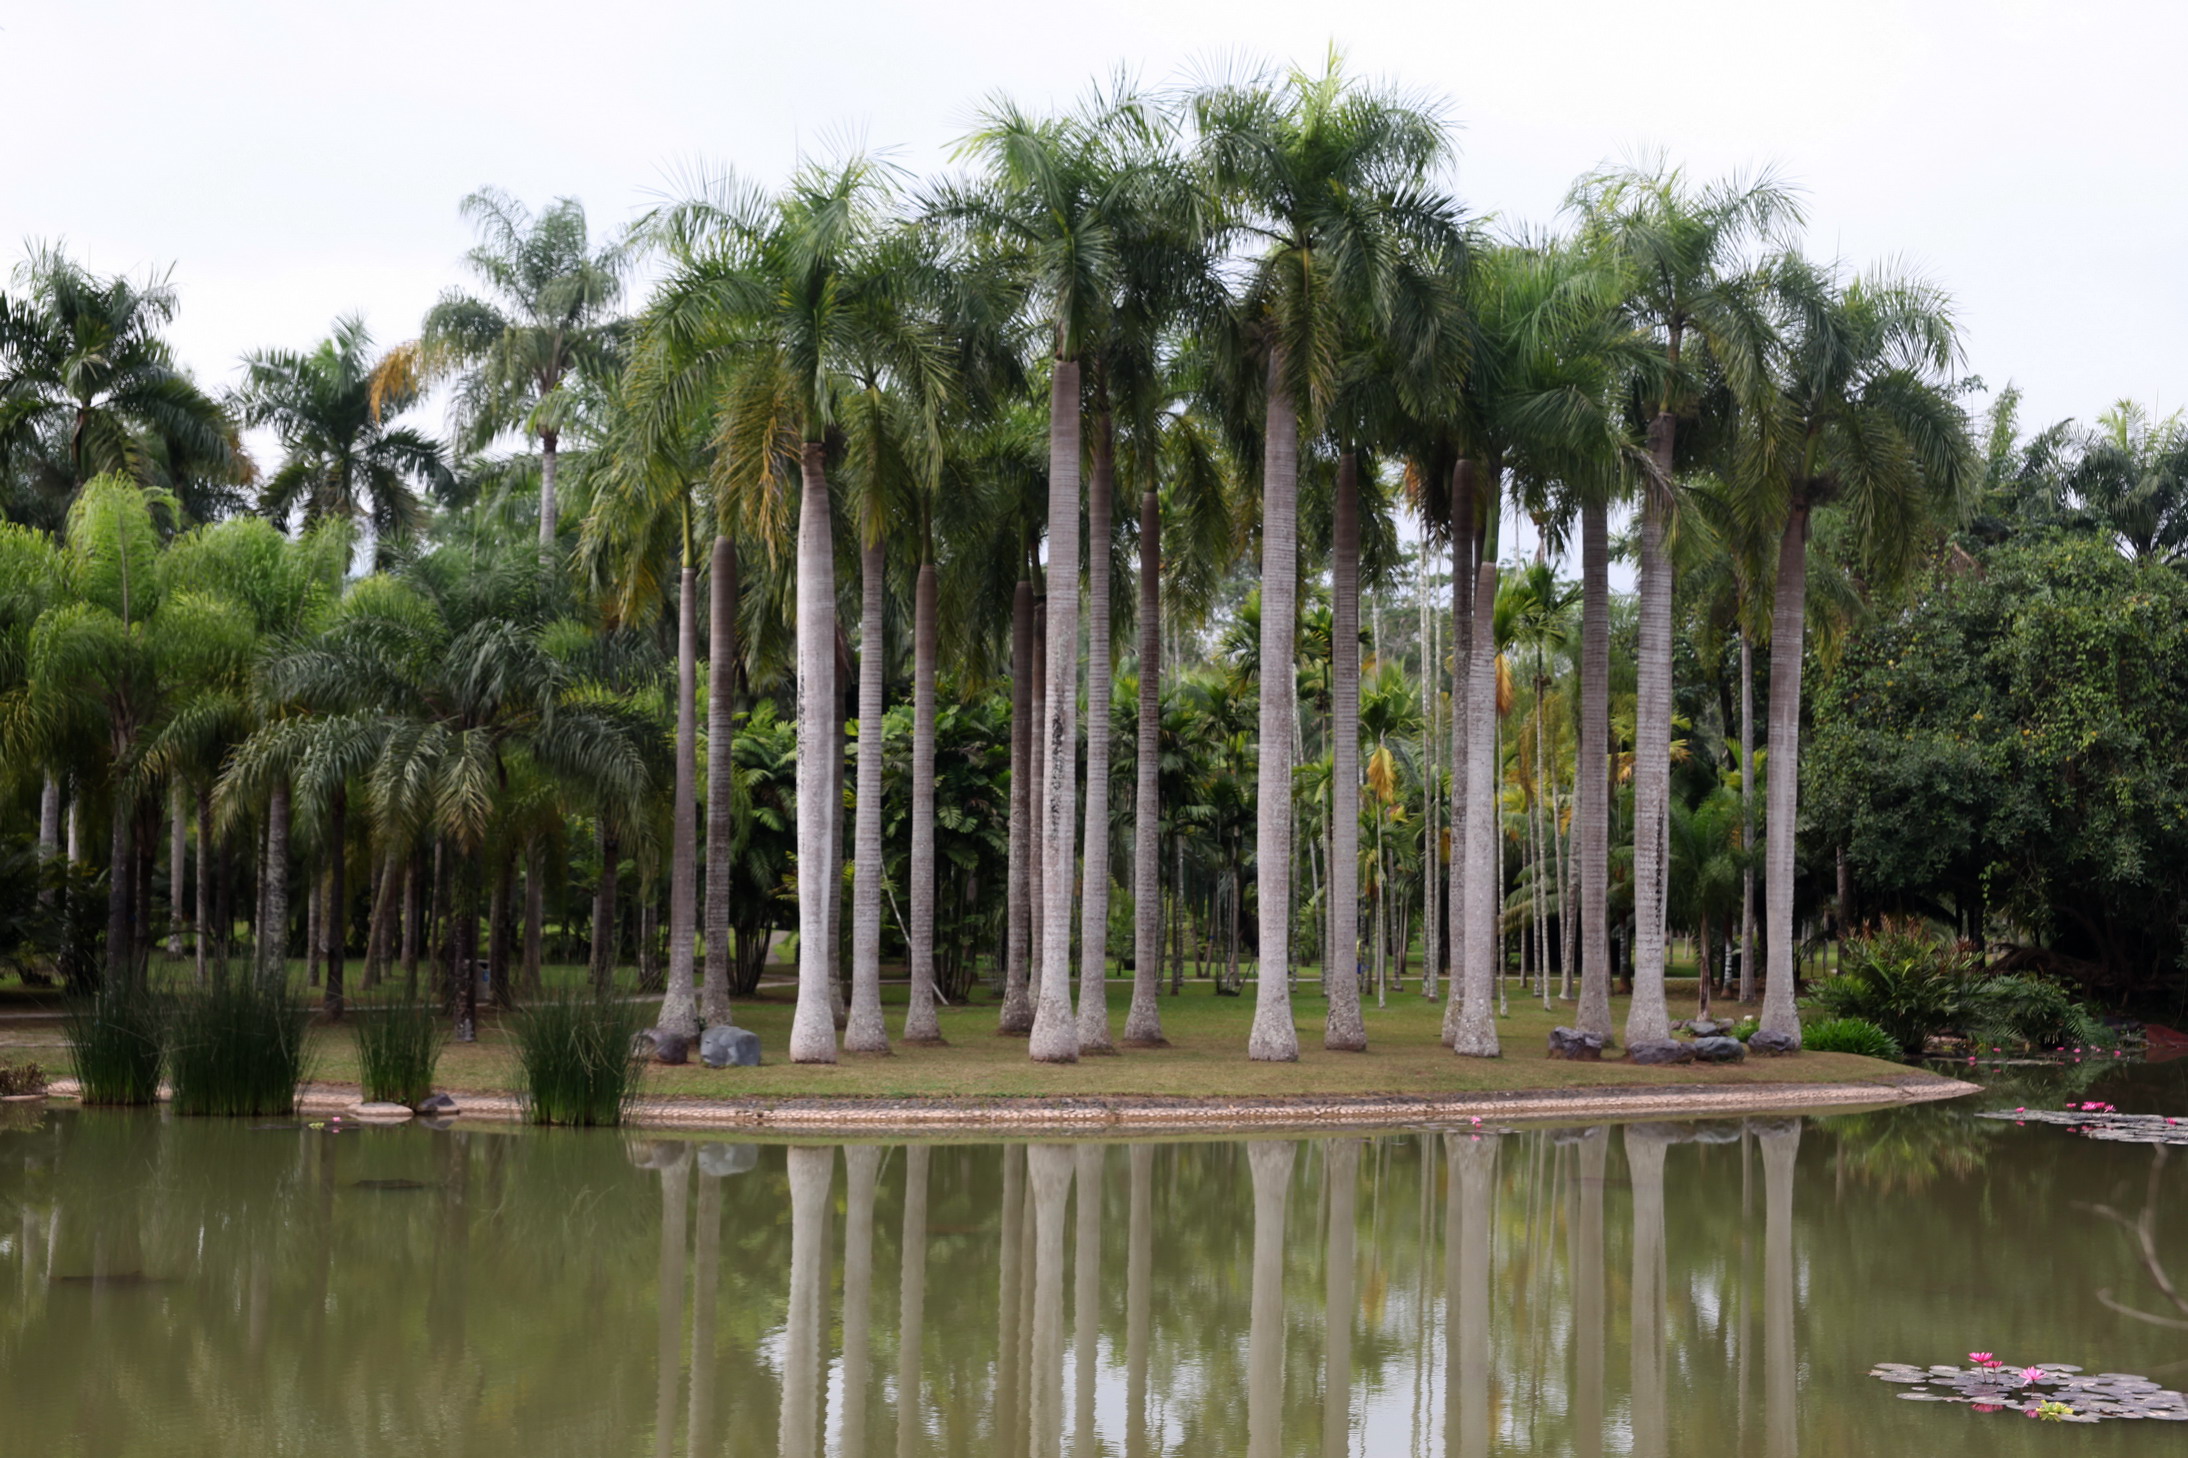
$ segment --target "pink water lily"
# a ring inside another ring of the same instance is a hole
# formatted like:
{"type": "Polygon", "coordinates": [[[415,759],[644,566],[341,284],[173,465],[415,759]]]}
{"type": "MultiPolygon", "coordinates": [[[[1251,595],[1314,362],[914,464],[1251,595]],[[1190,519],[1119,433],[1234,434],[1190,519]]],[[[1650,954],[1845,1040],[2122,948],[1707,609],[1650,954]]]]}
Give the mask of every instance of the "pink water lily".
{"type": "Polygon", "coordinates": [[[1993,1361],[1993,1354],[1989,1352],[1972,1352],[1967,1355],[1970,1362],[1980,1365],[1990,1365],[1993,1361]]]}
{"type": "Polygon", "coordinates": [[[2022,1384],[2027,1385],[2046,1380],[2049,1374],[2042,1368],[2034,1366],[2023,1368],[2019,1375],[2022,1384]]]}

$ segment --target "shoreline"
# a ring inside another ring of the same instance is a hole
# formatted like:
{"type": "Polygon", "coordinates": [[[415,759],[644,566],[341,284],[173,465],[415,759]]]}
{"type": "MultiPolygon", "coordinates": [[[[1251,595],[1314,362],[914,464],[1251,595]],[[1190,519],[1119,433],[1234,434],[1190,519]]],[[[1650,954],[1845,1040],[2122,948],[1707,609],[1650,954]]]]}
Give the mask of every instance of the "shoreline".
{"type": "MultiPolygon", "coordinates": [[[[630,1107],[623,1128],[728,1129],[793,1134],[1023,1134],[1040,1133],[1304,1131],[1463,1123],[1474,1118],[1553,1120],[1731,1116],[1865,1106],[1890,1106],[1957,1098],[1981,1091],[1981,1085],[1913,1070],[1905,1075],[1859,1083],[1776,1084],[1761,1086],[1685,1085],[1525,1090],[1447,1095],[1312,1095],[1282,1099],[1227,1099],[1119,1095],[1070,1099],[862,1098],[639,1099],[630,1107]]],[[[522,1117],[513,1095],[449,1089],[462,1119],[510,1123],[522,1117]]],[[[347,1114],[363,1097],[358,1085],[311,1083],[298,1092],[298,1114],[347,1114]]],[[[74,1098],[75,1080],[57,1078],[47,1088],[48,1098],[74,1098]]]]}

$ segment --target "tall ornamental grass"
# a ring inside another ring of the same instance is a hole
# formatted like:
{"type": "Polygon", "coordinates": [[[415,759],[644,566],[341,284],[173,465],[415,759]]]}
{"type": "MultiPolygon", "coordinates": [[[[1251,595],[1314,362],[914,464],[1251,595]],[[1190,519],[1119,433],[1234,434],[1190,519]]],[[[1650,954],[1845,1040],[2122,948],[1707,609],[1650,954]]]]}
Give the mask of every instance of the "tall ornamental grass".
{"type": "Polygon", "coordinates": [[[632,1042],[647,1025],[645,1005],[578,992],[547,996],[522,1010],[513,1021],[526,1115],[533,1123],[585,1126],[618,1126],[639,1089],[645,1062],[633,1055],[632,1042]]]}
{"type": "Polygon", "coordinates": [[[297,1087],[304,1079],[304,1041],[311,1014],[308,1006],[252,977],[241,977],[189,992],[177,1000],[168,1060],[177,1114],[224,1116],[278,1116],[293,1113],[297,1087]]]}
{"type": "Polygon", "coordinates": [[[91,996],[71,1004],[63,1026],[84,1104],[136,1105],[153,1103],[157,1098],[162,1062],[162,1026],[166,1010],[161,995],[137,982],[110,979],[91,996]]]}
{"type": "Polygon", "coordinates": [[[416,1105],[432,1093],[434,1074],[448,1034],[439,1010],[431,1002],[399,997],[379,1004],[367,1004],[357,1009],[357,1041],[365,1100],[416,1105]]]}

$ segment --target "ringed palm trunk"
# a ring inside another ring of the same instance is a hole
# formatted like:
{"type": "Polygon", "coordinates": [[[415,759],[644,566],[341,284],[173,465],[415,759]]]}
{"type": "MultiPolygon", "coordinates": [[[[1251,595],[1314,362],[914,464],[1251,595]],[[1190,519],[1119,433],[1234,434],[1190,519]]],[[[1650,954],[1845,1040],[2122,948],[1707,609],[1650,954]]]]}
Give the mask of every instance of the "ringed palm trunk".
{"type": "Polygon", "coordinates": [[[911,908],[909,932],[910,990],[902,1037],[909,1043],[936,1044],[943,1041],[938,1019],[934,950],[934,924],[936,881],[934,760],[936,747],[937,575],[933,561],[921,562],[915,589],[914,624],[914,703],[911,842],[909,867],[911,908]]]}
{"type": "Polygon", "coordinates": [[[708,778],[704,915],[706,959],[702,1017],[709,1026],[731,1022],[730,990],[732,960],[730,907],[734,829],[734,699],[738,644],[736,619],[739,589],[737,553],[730,537],[718,534],[713,543],[710,570],[710,687],[708,721],[708,778]]]}
{"type": "Polygon", "coordinates": [[[1080,369],[1078,361],[1058,359],[1052,377],[1049,492],[1049,556],[1044,713],[1039,728],[1042,740],[1040,839],[1042,920],[1040,984],[1028,1053],[1035,1062],[1073,1062],[1079,1056],[1080,1038],[1072,1007],[1071,965],[1073,892],[1076,864],[1076,732],[1079,601],[1080,369]]]}
{"type": "Polygon", "coordinates": [[[1755,836],[1753,790],[1755,763],[1753,736],[1753,669],[1752,642],[1743,615],[1740,637],[1741,704],[1740,709],[1742,845],[1743,852],[1741,926],[1741,967],[1737,998],[1742,1004],[1753,1002],[1755,991],[1755,870],[1752,854],[1755,836]]]}
{"type": "Polygon", "coordinates": [[[170,957],[179,958],[182,951],[183,936],[189,925],[184,893],[187,877],[187,825],[186,790],[178,777],[170,786],[170,879],[169,883],[170,927],[167,950],[170,957]]]}
{"type": "Polygon", "coordinates": [[[1498,569],[1491,553],[1484,549],[1473,576],[1475,582],[1464,709],[1467,719],[1466,752],[1465,859],[1463,967],[1459,1014],[1452,1041],[1453,1052],[1463,1056],[1496,1057],[1502,1053],[1494,1021],[1501,902],[1496,785],[1497,656],[1492,626],[1498,569]]]}
{"type": "Polygon", "coordinates": [[[1669,1041],[1671,1035],[1664,993],[1666,878],[1671,720],[1672,582],[1665,535],[1675,418],[1667,412],[1657,414],[1649,431],[1655,478],[1644,482],[1638,591],[1639,625],[1635,760],[1633,994],[1625,1026],[1626,1044],[1669,1041]]]}
{"type": "Polygon", "coordinates": [[[854,839],[852,991],[844,1048],[859,1053],[888,1053],[889,1045],[880,997],[883,699],[883,634],[885,549],[877,540],[862,552],[862,613],[859,646],[859,722],[854,839]]]}
{"type": "Polygon", "coordinates": [[[1009,1035],[1026,1035],[1033,1025],[1033,1011],[1028,992],[1028,954],[1031,938],[1032,780],[1032,721],[1033,587],[1029,578],[1021,578],[1016,587],[1013,606],[1012,697],[1005,992],[997,1031],[1009,1035]]]}
{"type": "Polygon", "coordinates": [[[1106,1003],[1107,942],[1110,889],[1109,850],[1109,775],[1112,697],[1110,540],[1114,471],[1112,420],[1106,412],[1097,417],[1088,492],[1087,586],[1088,644],[1086,693],[1087,781],[1083,836],[1078,1039],[1080,1052],[1115,1052],[1106,1003]]]}
{"type": "Polygon", "coordinates": [[[1582,503],[1582,575],[1581,716],[1578,740],[1575,811],[1580,836],[1578,892],[1581,983],[1578,1028],[1610,1040],[1613,1033],[1610,1006],[1611,967],[1607,912],[1609,857],[1609,676],[1610,664],[1608,506],[1600,500],[1582,503]]]}
{"type": "Polygon", "coordinates": [[[346,868],[346,830],[347,790],[339,784],[332,793],[328,826],[328,878],[324,911],[321,920],[324,943],[325,979],[323,1006],[330,1021],[341,1021],[345,1010],[345,934],[347,921],[346,868]]]}
{"type": "Polygon", "coordinates": [[[1158,1001],[1162,948],[1162,912],[1159,782],[1160,774],[1160,685],[1161,663],[1160,616],[1160,504],[1156,491],[1143,492],[1140,519],[1139,701],[1138,705],[1134,860],[1135,960],[1133,993],[1123,1038],[1127,1046],[1164,1046],[1158,1001]]]}
{"type": "Polygon", "coordinates": [[[838,1055],[830,999],[829,927],[831,902],[837,890],[835,831],[837,817],[828,799],[836,781],[829,762],[835,743],[834,581],[832,536],[823,444],[809,441],[803,446],[797,593],[797,821],[800,947],[797,1001],[789,1043],[789,1058],[796,1063],[833,1063],[838,1055]]]}
{"type": "Polygon", "coordinates": [[[1447,926],[1452,975],[1448,984],[1440,1040],[1446,1048],[1454,1044],[1465,999],[1467,931],[1466,883],[1470,759],[1467,750],[1473,721],[1468,710],[1474,628],[1473,604],[1475,547],[1475,466],[1464,457],[1455,464],[1451,491],[1452,591],[1453,634],[1452,655],[1451,815],[1448,821],[1452,842],[1447,893],[1447,926]]]}
{"type": "Polygon", "coordinates": [[[558,432],[549,430],[542,432],[540,501],[539,506],[539,550],[543,556],[556,552],[558,537],[558,506],[556,488],[558,432]]]}
{"type": "Polygon", "coordinates": [[[1296,1061],[1299,1051],[1290,998],[1291,764],[1294,686],[1293,673],[1297,578],[1297,485],[1298,419],[1285,374],[1284,351],[1272,350],[1268,371],[1263,524],[1262,607],[1260,645],[1256,857],[1259,926],[1257,1006],[1249,1037],[1248,1058],[1260,1061],[1296,1061]]]}
{"type": "Polygon", "coordinates": [[[1331,850],[1328,882],[1332,956],[1325,978],[1327,1005],[1325,1047],[1332,1050],[1365,1051],[1367,1044],[1356,974],[1359,883],[1359,577],[1358,467],[1356,453],[1348,450],[1339,456],[1334,509],[1332,635],[1332,771],[1331,850]]]}
{"type": "Polygon", "coordinates": [[[1032,706],[1029,722],[1030,772],[1029,795],[1028,936],[1028,1004],[1037,1009],[1040,996],[1046,935],[1042,825],[1046,777],[1044,724],[1046,719],[1046,634],[1045,595],[1036,596],[1033,624],[1032,657],[1032,706]]]}
{"type": "Polygon", "coordinates": [[[211,830],[212,822],[209,791],[201,787],[196,793],[197,849],[194,937],[195,980],[201,987],[208,980],[209,939],[215,929],[212,876],[215,856],[211,830]]]}
{"type": "Polygon", "coordinates": [[[134,914],[133,874],[136,862],[133,840],[134,808],[118,783],[114,790],[110,829],[110,858],[106,952],[106,975],[109,986],[121,986],[133,979],[136,961],[133,946],[134,914]]]}
{"type": "Polygon", "coordinates": [[[696,828],[697,732],[696,716],[698,587],[696,566],[687,550],[680,578],[678,625],[678,691],[673,800],[672,848],[666,994],[659,1015],[660,1028],[693,1039],[699,1031],[694,962],[697,839],[696,828]]]}
{"type": "Polygon", "coordinates": [[[285,776],[275,781],[269,799],[263,901],[264,912],[259,930],[258,972],[264,986],[279,989],[286,987],[286,948],[289,913],[288,859],[290,808],[290,790],[285,776]]]}
{"type": "Polygon", "coordinates": [[[1798,502],[1790,513],[1781,540],[1773,605],[1771,678],[1767,728],[1766,859],[1764,878],[1766,906],[1767,970],[1760,1030],[1791,1039],[1797,1048],[1802,1034],[1794,1000],[1793,919],[1794,841],[1797,808],[1800,700],[1805,608],[1805,579],[1809,508],[1798,502]]]}

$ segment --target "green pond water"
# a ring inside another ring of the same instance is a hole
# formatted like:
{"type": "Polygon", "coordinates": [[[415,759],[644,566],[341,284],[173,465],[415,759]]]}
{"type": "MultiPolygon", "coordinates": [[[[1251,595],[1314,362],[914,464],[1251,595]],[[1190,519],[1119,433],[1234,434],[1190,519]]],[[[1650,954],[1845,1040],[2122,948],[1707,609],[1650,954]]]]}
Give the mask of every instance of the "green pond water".
{"type": "Polygon", "coordinates": [[[351,1131],[0,1105],[0,1454],[20,1458],[222,1455],[983,1455],[1629,1455],[2188,1453],[2188,1424],[2135,1420],[2074,1427],[1916,1400],[1865,1374],[1875,1362],[1962,1363],[1971,1350],[2188,1384],[2188,1312],[2165,1298],[2165,1273],[2188,1298],[2188,1154],[1975,1118],[1977,1109],[2101,1098],[2128,1110],[2188,1114],[2188,1064],[2050,1072],[1951,1104],[1832,1116],[1227,1141],[801,1145],[484,1125],[351,1131]]]}

